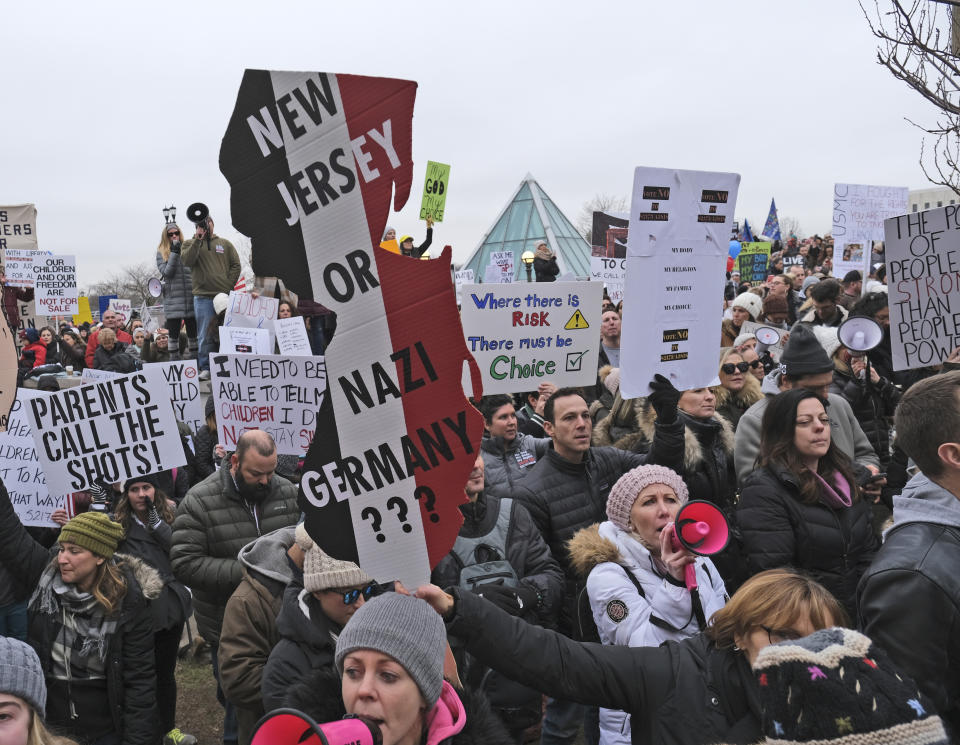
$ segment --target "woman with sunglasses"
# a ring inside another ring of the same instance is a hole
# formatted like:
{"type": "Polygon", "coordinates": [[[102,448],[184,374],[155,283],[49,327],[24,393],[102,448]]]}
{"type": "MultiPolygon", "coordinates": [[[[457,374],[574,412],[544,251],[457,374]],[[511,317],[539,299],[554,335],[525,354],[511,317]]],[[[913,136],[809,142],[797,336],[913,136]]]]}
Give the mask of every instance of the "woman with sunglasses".
{"type": "Polygon", "coordinates": [[[183,240],[181,230],[176,223],[170,222],[165,225],[157,251],[156,262],[164,282],[163,287],[163,299],[166,327],[169,332],[169,360],[174,361],[181,359],[179,344],[181,325],[186,324],[189,352],[183,356],[188,359],[195,359],[197,351],[197,326],[193,304],[193,292],[190,268],[182,263],[181,254],[183,240]]]}
{"type": "Polygon", "coordinates": [[[291,688],[323,667],[333,669],[336,639],[355,612],[368,600],[381,593],[383,588],[354,563],[333,558],[317,546],[301,523],[296,530],[296,543],[304,551],[303,584],[294,581],[285,589],[276,629],[281,639],[271,652],[263,672],[261,687],[265,711],[288,706],[287,695],[291,688]]]}
{"type": "Polygon", "coordinates": [[[716,398],[716,412],[730,422],[735,429],[740,418],[747,409],[763,397],[758,379],[751,373],[754,368],[762,369],[762,363],[757,359],[748,362],[736,347],[722,349],[720,356],[719,376],[720,384],[711,388],[716,398]]]}

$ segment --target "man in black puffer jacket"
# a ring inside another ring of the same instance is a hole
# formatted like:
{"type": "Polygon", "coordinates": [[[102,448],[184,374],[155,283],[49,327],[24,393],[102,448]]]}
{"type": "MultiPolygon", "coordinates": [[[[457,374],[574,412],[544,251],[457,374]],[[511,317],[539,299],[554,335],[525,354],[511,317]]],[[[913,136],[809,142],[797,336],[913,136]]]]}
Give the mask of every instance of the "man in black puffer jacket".
{"type": "MultiPolygon", "coordinates": [[[[610,489],[623,474],[653,458],[660,464],[675,463],[678,469],[683,466],[684,430],[677,417],[678,392],[671,386],[654,388],[648,398],[659,414],[655,437],[648,454],[636,454],[610,447],[591,447],[592,422],[586,402],[576,389],[562,388],[556,391],[544,407],[544,429],[552,440],[552,446],[515,490],[514,495],[527,509],[565,575],[565,589],[558,624],[561,633],[579,640],[585,637],[578,624],[577,598],[586,585],[571,564],[566,544],[580,529],[606,519],[606,502],[610,489]]],[[[555,745],[572,742],[576,735],[580,719],[587,712],[577,704],[551,699],[544,724],[543,745],[555,745]]],[[[586,726],[588,743],[597,741],[597,725],[595,717],[586,726]]],[[[597,640],[593,630],[586,640],[597,640]]]]}

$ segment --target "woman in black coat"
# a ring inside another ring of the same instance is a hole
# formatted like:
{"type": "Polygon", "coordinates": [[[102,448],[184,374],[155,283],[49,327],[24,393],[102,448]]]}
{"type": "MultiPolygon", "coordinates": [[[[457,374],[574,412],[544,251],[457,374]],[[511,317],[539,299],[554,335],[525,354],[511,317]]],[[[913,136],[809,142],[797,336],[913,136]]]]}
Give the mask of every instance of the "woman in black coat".
{"type": "Polygon", "coordinates": [[[825,401],[807,389],[793,389],[780,394],[771,400],[764,413],[761,428],[761,444],[757,470],[750,474],[743,485],[737,512],[748,569],[753,573],[774,567],[791,566],[808,572],[834,594],[853,618],[856,610],[856,586],[878,548],[878,541],[872,527],[872,514],[869,504],[861,498],[849,458],[832,443],[829,417],[824,408],[825,401]]]}
{"type": "Polygon", "coordinates": [[[545,242],[540,241],[536,247],[535,256],[533,264],[536,282],[554,282],[559,273],[559,269],[555,255],[545,242]]]}
{"type": "Polygon", "coordinates": [[[138,557],[157,571],[163,584],[159,596],[150,603],[154,627],[153,646],[156,675],[157,707],[161,734],[166,738],[163,745],[190,745],[192,736],[183,734],[175,727],[177,692],[175,673],[180,641],[186,620],[192,612],[190,591],[174,576],[169,558],[174,511],[164,492],[157,488],[157,474],[127,480],[115,512],[116,519],[124,528],[124,538],[119,547],[124,554],[138,557]]]}
{"type": "Polygon", "coordinates": [[[35,649],[43,667],[48,691],[46,723],[86,745],[156,745],[160,735],[156,730],[156,682],[154,673],[153,628],[148,601],[159,595],[160,581],[156,571],[137,558],[114,553],[122,535],[122,527],[102,513],[86,512],[65,523],[52,553],[33,540],[17,517],[5,488],[0,483],[0,562],[35,590],[28,604],[28,642],[35,649]]]}
{"type": "Polygon", "coordinates": [[[632,715],[632,742],[647,745],[709,745],[713,743],[748,744],[762,739],[758,683],[750,666],[762,649],[773,643],[794,639],[846,621],[842,607],[820,584],[794,571],[783,569],[765,572],[747,581],[724,608],[716,612],[707,631],[679,642],[655,647],[624,647],[575,642],[558,633],[525,623],[472,593],[452,588],[449,595],[433,585],[418,588],[417,595],[428,601],[446,620],[448,633],[463,641],[469,654],[513,680],[538,688],[548,695],[586,705],[620,709],[632,715]]]}

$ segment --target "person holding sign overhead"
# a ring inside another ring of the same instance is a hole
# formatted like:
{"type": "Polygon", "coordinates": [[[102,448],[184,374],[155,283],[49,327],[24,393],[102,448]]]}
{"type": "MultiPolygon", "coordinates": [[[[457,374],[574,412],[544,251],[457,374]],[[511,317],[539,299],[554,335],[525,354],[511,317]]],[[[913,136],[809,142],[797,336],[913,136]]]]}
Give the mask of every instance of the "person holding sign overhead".
{"type": "Polygon", "coordinates": [[[425,241],[421,245],[414,247],[412,236],[406,235],[400,238],[399,245],[401,254],[413,258],[419,258],[428,250],[432,243],[433,232],[432,234],[433,219],[426,218],[427,228],[427,232],[425,241]]]}

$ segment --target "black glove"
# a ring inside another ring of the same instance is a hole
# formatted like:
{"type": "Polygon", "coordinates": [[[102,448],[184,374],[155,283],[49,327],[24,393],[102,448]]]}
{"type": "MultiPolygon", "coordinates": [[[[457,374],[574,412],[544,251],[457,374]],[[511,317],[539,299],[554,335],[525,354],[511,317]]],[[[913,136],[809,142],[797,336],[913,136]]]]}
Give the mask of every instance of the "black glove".
{"type": "Polygon", "coordinates": [[[677,405],[683,393],[678,390],[662,375],[656,374],[650,384],[651,391],[648,395],[648,400],[653,407],[657,415],[657,421],[662,424],[671,424],[677,421],[677,405]]]}
{"type": "Polygon", "coordinates": [[[170,249],[172,253],[181,254],[182,244],[179,240],[174,242],[171,242],[170,249]]]}
{"type": "Polygon", "coordinates": [[[500,584],[485,584],[476,588],[475,592],[501,609],[513,616],[520,616],[524,611],[527,606],[514,589],[500,584]]]}

